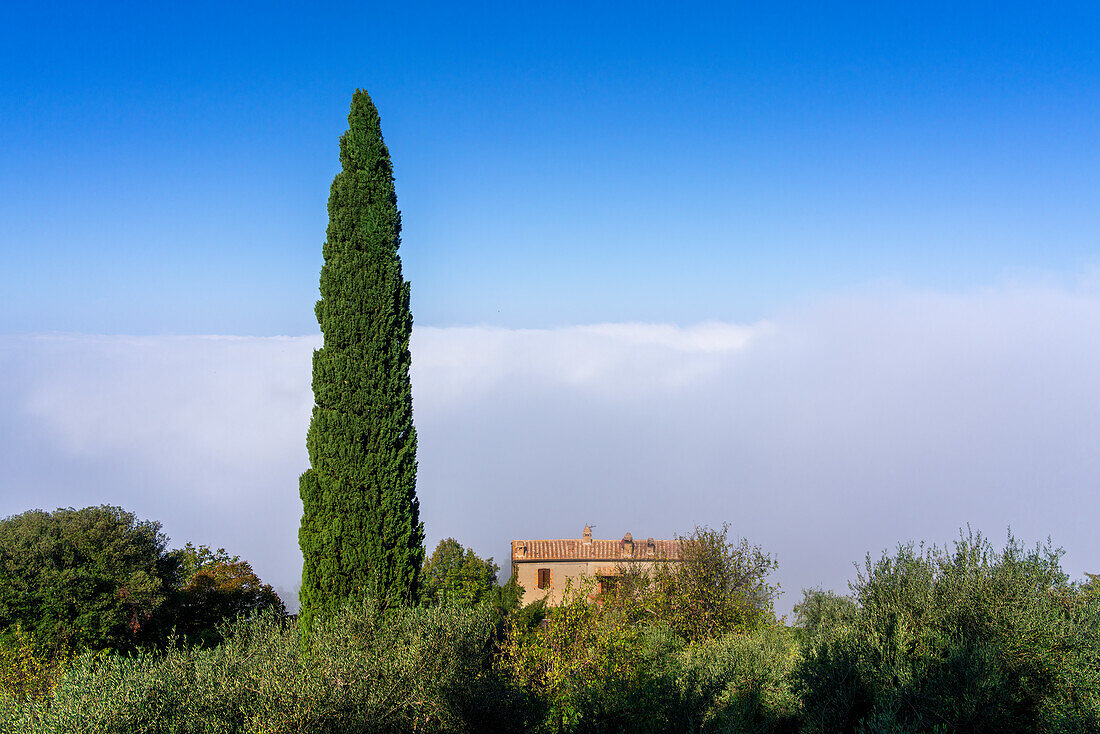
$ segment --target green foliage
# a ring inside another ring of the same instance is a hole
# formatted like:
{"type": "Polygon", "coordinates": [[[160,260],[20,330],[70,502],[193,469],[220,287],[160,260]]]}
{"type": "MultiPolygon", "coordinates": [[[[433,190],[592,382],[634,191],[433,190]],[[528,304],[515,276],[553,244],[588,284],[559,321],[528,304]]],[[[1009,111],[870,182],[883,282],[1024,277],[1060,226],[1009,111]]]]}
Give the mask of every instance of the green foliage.
{"type": "Polygon", "coordinates": [[[269,608],[284,614],[282,603],[270,586],[260,582],[248,563],[219,549],[187,544],[182,550],[165,551],[167,541],[157,522],[141,521],[120,508],[107,506],[46,512],[32,511],[0,521],[0,630],[23,629],[33,640],[48,641],[49,648],[134,650],[138,645],[161,644],[173,627],[196,643],[215,644],[220,639],[217,628],[223,621],[269,608]]]}
{"type": "Polygon", "coordinates": [[[799,660],[799,647],[790,631],[778,625],[762,624],[749,631],[728,633],[720,637],[680,648],[663,665],[662,676],[673,683],[666,704],[669,726],[665,731],[737,732],[766,734],[797,731],[799,723],[799,702],[791,687],[790,673],[799,660]]]}
{"type": "MultiPolygon", "coordinates": [[[[705,628],[687,626],[663,604],[671,586],[625,568],[613,592],[597,595],[591,577],[567,588],[562,605],[518,605],[522,591],[514,581],[490,589],[476,606],[446,603],[407,608],[361,599],[329,615],[316,615],[309,636],[272,608],[251,610],[220,626],[217,647],[175,637],[165,648],[147,648],[127,654],[105,651],[70,658],[63,645],[47,644],[15,625],[0,634],[0,732],[161,732],[218,734],[296,732],[753,732],[761,734],[840,732],[871,734],[968,731],[1089,732],[1100,730],[1100,600],[1095,581],[1072,585],[1060,568],[1060,552],[1047,545],[1028,550],[1012,539],[998,552],[978,534],[963,535],[950,549],[905,546],[875,561],[868,557],[847,597],[809,589],[795,608],[797,628],[775,623],[763,574],[775,561],[742,542],[730,543],[723,532],[708,535],[709,574],[686,578],[748,579],[726,587],[739,614],[723,617],[713,596],[701,599],[719,609],[705,628]],[[744,590],[759,590],[746,606],[744,590]]],[[[187,546],[174,557],[200,579],[243,563],[221,551],[187,546]]],[[[450,540],[439,555],[461,569],[468,552],[450,540]]]]}
{"type": "Polygon", "coordinates": [[[789,673],[797,659],[797,648],[791,633],[774,625],[757,625],[753,630],[688,644],[664,622],[644,619],[644,609],[625,595],[598,603],[590,602],[595,583],[588,578],[578,585],[569,587],[562,605],[547,609],[533,619],[514,618],[501,647],[499,665],[519,685],[533,694],[541,705],[541,723],[532,730],[550,732],[787,732],[796,728],[798,703],[790,688],[789,673]]]}
{"type": "MultiPolygon", "coordinates": [[[[529,630],[542,623],[547,617],[551,610],[545,597],[526,605],[519,604],[507,615],[506,620],[509,630],[529,630]]],[[[520,589],[519,597],[522,598],[522,587],[516,587],[520,589]]]]}
{"type": "Polygon", "coordinates": [[[0,633],[0,692],[18,702],[47,699],[54,689],[58,677],[67,665],[72,653],[61,644],[45,645],[17,624],[0,633]]]}
{"type": "Polygon", "coordinates": [[[773,605],[779,586],[768,583],[768,576],[777,566],[776,560],[757,546],[750,546],[747,540],[733,541],[728,538],[728,523],[719,530],[697,526],[690,536],[680,538],[680,562],[664,560],[655,565],[652,584],[648,589],[648,604],[656,616],[671,626],[674,631],[692,642],[712,638],[734,630],[750,628],[769,620],[774,616],[773,605]]]}
{"type": "Polygon", "coordinates": [[[1047,546],[1026,550],[1011,537],[1001,553],[977,533],[961,536],[951,549],[900,547],[895,555],[867,561],[852,588],[857,610],[828,618],[807,642],[806,656],[794,676],[804,704],[804,722],[808,732],[865,731],[869,732],[982,731],[1086,732],[1100,729],[1100,603],[1074,588],[1060,568],[1060,551],[1047,546]]]}
{"type": "Polygon", "coordinates": [[[185,582],[175,595],[174,604],[176,631],[194,643],[212,645],[221,642],[221,627],[224,622],[243,616],[249,616],[270,609],[277,615],[285,615],[284,605],[270,585],[262,583],[248,562],[240,560],[239,556],[229,556],[223,548],[213,552],[208,546],[195,547],[190,543],[178,552],[187,575],[185,582]]]}
{"type": "Polygon", "coordinates": [[[44,702],[0,698],[0,719],[9,722],[7,731],[34,733],[80,731],[89,734],[131,734],[135,732],[171,732],[176,734],[325,733],[512,731],[523,725],[523,709],[511,706],[518,700],[490,669],[493,626],[489,609],[429,608],[401,609],[384,613],[379,605],[369,602],[343,609],[334,616],[316,618],[310,637],[304,643],[295,626],[272,614],[239,620],[226,627],[226,643],[214,649],[172,646],[159,655],[143,652],[134,656],[86,655],[78,659],[44,702]]]}
{"type": "Polygon", "coordinates": [[[183,548],[171,552],[180,562],[180,578],[184,584],[201,569],[217,564],[232,564],[241,561],[240,556],[234,555],[230,556],[224,547],[213,550],[207,545],[196,546],[191,542],[187,542],[183,548]]]}
{"type": "MultiPolygon", "coordinates": [[[[522,613],[522,598],[525,590],[518,582],[517,576],[513,575],[508,582],[502,585],[494,586],[489,595],[489,603],[500,616],[505,618],[522,613]]],[[[545,603],[541,606],[545,609],[545,603]]]]}
{"type": "Polygon", "coordinates": [[[484,560],[478,557],[472,549],[466,549],[453,538],[446,538],[439,543],[435,550],[425,563],[422,575],[422,602],[429,604],[456,604],[472,606],[490,598],[496,585],[499,568],[491,558],[484,560]]]}
{"type": "Polygon", "coordinates": [[[858,607],[850,597],[837,595],[833,592],[819,589],[805,589],[802,601],[793,607],[797,628],[805,641],[810,642],[851,623],[858,614],[858,607]]]}
{"type": "Polygon", "coordinates": [[[409,307],[410,285],[404,280],[398,255],[401,228],[389,153],[382,138],[378,113],[365,90],[353,94],[348,129],[340,139],[341,170],[333,181],[328,205],[329,219],[316,313],[325,342],[313,357],[314,406],[307,441],[311,467],[299,478],[303,510],[299,541],[304,560],[300,619],[307,630],[316,614],[330,615],[347,600],[370,595],[389,607],[416,602],[424,549],[416,490],[416,433],[413,425],[409,343],[413,323],[409,307]]]}
{"type": "Polygon", "coordinates": [[[647,718],[644,700],[636,697],[645,687],[648,673],[640,642],[643,629],[609,607],[588,603],[595,582],[588,578],[580,586],[567,588],[562,604],[546,611],[544,618],[532,628],[515,621],[509,627],[501,652],[500,665],[519,685],[533,693],[545,706],[543,728],[548,731],[580,731],[586,728],[597,730],[611,726],[624,730],[644,731],[649,729],[631,729],[626,725],[643,725],[647,718]]]}
{"type": "Polygon", "coordinates": [[[1100,597],[1100,575],[1086,573],[1088,580],[1079,586],[1079,590],[1086,598],[1091,597],[1100,597]]]}
{"type": "Polygon", "coordinates": [[[161,638],[167,627],[168,595],[178,581],[179,560],[166,551],[167,538],[161,533],[159,523],[141,520],[118,507],[102,506],[79,509],[59,509],[51,513],[35,510],[0,520],[0,630],[19,625],[38,640],[48,640],[79,649],[132,649],[139,644],[161,638]]]}

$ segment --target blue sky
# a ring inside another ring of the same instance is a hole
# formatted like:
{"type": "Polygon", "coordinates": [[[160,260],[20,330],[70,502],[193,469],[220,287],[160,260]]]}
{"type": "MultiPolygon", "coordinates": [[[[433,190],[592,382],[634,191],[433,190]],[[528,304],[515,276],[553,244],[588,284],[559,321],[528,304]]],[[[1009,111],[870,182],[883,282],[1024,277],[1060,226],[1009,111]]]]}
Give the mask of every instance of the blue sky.
{"type": "Polygon", "coordinates": [[[285,4],[20,4],[0,9],[0,251],[0,331],[150,334],[311,334],[326,201],[351,90],[360,85],[373,93],[394,159],[405,228],[403,255],[418,324],[538,327],[609,321],[753,321],[816,295],[872,285],[963,291],[1011,281],[1073,283],[1093,276],[1100,255],[1099,14],[1095,7],[937,4],[795,5],[567,4],[552,8],[496,4],[289,5],[285,4]]]}

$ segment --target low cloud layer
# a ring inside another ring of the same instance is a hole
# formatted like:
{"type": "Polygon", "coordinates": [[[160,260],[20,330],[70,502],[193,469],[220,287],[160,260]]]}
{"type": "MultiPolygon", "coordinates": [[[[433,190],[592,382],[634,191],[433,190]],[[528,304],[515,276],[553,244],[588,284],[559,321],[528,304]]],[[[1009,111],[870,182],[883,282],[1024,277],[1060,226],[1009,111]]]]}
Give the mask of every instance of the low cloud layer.
{"type": "MultiPolygon", "coordinates": [[[[595,523],[597,536],[665,537],[722,522],[778,556],[786,611],[803,587],[819,584],[843,590],[857,559],[909,539],[947,542],[967,523],[1001,542],[1008,527],[1029,543],[1050,536],[1069,551],[1064,565],[1075,578],[1100,567],[1100,536],[1094,531],[1100,504],[1100,295],[1092,291],[1006,288],[960,296],[921,293],[865,294],[817,302],[754,325],[611,324],[528,331],[482,327],[418,328],[414,335],[414,394],[420,445],[419,495],[430,544],[450,535],[506,565],[509,539],[578,536],[584,523],[595,523]]],[[[310,412],[310,354],[321,338],[43,336],[0,336],[0,513],[111,502],[161,522],[177,546],[187,540],[224,547],[249,559],[266,580],[293,589],[299,580],[297,475],[307,466],[303,440],[310,412]]]]}

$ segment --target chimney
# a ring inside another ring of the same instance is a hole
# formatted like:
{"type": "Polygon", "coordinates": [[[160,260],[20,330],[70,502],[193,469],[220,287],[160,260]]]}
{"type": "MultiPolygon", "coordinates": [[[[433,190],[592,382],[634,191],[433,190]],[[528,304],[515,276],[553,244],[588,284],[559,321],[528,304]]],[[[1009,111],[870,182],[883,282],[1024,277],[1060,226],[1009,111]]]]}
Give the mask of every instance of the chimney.
{"type": "Polygon", "coordinates": [[[592,531],[590,526],[586,525],[583,530],[582,537],[582,541],[584,545],[590,545],[592,542],[592,531]]]}
{"type": "Polygon", "coordinates": [[[630,532],[627,532],[624,536],[621,542],[621,546],[624,557],[632,557],[634,553],[634,544],[632,536],[630,532]]]}

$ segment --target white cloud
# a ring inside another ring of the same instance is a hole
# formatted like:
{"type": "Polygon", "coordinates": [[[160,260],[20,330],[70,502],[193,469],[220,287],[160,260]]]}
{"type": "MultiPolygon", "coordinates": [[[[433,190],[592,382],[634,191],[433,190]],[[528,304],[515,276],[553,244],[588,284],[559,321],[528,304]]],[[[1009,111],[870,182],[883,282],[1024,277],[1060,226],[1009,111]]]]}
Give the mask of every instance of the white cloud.
{"type": "MultiPolygon", "coordinates": [[[[778,554],[788,608],[800,587],[818,583],[841,588],[861,555],[910,538],[945,542],[967,522],[999,539],[1009,524],[1026,540],[1051,536],[1070,550],[1066,566],[1073,575],[1100,567],[1100,540],[1095,532],[1100,476],[1100,297],[1095,292],[1012,287],[964,295],[925,293],[863,294],[820,301],[754,326],[615,324],[521,331],[488,327],[418,328],[414,336],[414,383],[422,510],[431,542],[449,534],[502,561],[510,538],[572,536],[587,522],[597,523],[597,535],[663,536],[729,520],[734,531],[778,554]]],[[[297,584],[297,476],[306,464],[304,441],[310,406],[310,355],[320,338],[114,337],[67,335],[0,337],[0,453],[7,469],[0,483],[0,509],[9,514],[31,507],[116,503],[163,522],[174,540],[222,545],[250,559],[273,584],[297,584]]]]}
{"type": "Polygon", "coordinates": [[[601,396],[631,398],[639,392],[693,383],[715,373],[733,352],[745,349],[757,335],[767,332],[767,325],[752,327],[715,323],[682,328],[661,324],[628,323],[562,327],[554,329],[507,329],[492,327],[418,328],[414,335],[414,387],[418,401],[427,401],[430,406],[463,405],[503,384],[559,385],[563,390],[593,391],[601,396]]]}

